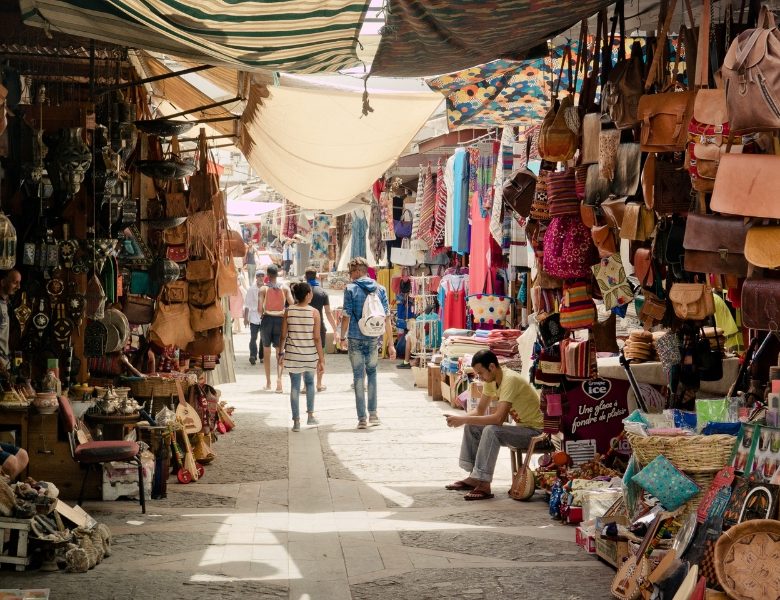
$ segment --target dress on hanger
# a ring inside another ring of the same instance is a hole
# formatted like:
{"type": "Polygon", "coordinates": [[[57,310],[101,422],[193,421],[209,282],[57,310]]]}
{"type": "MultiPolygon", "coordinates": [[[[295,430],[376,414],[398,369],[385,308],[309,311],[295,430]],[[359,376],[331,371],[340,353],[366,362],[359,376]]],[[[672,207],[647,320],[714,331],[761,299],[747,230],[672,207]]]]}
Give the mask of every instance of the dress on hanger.
{"type": "Polygon", "coordinates": [[[443,325],[444,330],[451,329],[466,329],[466,311],[465,288],[464,281],[462,278],[458,284],[451,280],[445,284],[444,321],[443,325]]]}
{"type": "Polygon", "coordinates": [[[453,230],[452,247],[453,251],[463,255],[469,253],[469,231],[468,227],[469,187],[469,158],[465,148],[459,148],[455,151],[454,174],[453,217],[453,230]]]}

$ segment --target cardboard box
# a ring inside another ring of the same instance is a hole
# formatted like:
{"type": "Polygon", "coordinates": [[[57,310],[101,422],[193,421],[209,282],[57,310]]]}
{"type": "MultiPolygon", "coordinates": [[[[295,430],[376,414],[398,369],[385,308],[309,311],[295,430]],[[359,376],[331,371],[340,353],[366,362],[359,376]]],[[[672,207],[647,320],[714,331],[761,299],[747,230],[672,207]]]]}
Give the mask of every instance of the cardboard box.
{"type": "Polygon", "coordinates": [[[596,538],[595,543],[596,555],[601,559],[615,568],[619,568],[628,556],[630,552],[628,541],[619,541],[603,538],[600,533],[607,524],[616,523],[620,525],[628,525],[628,518],[625,516],[596,518],[596,538]]]}
{"type": "Polygon", "coordinates": [[[578,546],[584,549],[589,554],[596,554],[596,536],[588,535],[582,527],[578,526],[575,530],[575,540],[578,546]]]}

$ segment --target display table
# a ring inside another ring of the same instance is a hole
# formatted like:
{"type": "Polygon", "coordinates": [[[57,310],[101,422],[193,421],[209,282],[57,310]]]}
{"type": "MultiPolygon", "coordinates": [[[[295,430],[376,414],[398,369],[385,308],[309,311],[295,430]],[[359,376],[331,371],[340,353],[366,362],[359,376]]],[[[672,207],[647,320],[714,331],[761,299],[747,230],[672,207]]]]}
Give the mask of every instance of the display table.
{"type": "MultiPolygon", "coordinates": [[[[723,359],[723,378],[718,381],[702,381],[700,387],[701,392],[722,396],[727,394],[731,386],[736,379],[739,371],[740,362],[737,357],[723,359]]],[[[631,369],[637,382],[663,386],[668,385],[668,379],[660,362],[631,363],[631,369]]],[[[605,378],[627,380],[627,376],[619,361],[619,357],[598,358],[598,368],[599,376],[605,378]]]]}

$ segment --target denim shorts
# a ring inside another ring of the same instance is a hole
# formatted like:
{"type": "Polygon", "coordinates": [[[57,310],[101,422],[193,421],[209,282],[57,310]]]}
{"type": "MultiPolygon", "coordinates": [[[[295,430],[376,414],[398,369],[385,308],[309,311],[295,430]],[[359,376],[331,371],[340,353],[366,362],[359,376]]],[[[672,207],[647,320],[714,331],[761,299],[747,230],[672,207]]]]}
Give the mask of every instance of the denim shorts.
{"type": "Polygon", "coordinates": [[[21,449],[13,445],[0,442],[0,465],[4,464],[6,460],[12,456],[16,456],[21,449]]]}

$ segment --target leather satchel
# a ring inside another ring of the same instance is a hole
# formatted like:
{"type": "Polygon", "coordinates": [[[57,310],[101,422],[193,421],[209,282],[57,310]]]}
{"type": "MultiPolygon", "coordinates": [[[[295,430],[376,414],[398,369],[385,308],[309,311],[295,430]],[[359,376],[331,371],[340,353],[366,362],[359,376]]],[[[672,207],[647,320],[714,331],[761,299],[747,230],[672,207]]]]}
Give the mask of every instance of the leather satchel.
{"type": "MultiPolygon", "coordinates": [[[[505,181],[502,190],[502,200],[505,206],[508,206],[524,219],[529,216],[535,192],[537,179],[535,174],[525,166],[524,167],[512,173],[511,177],[505,181]]],[[[529,161],[530,149],[532,141],[532,137],[528,135],[525,154],[526,158],[525,165],[527,165],[529,161]]]]}
{"type": "Polygon", "coordinates": [[[747,231],[744,247],[745,259],[751,264],[763,268],[776,269],[780,268],[780,226],[754,226],[747,231]]]}
{"type": "Polygon", "coordinates": [[[647,209],[643,204],[635,202],[630,202],[625,205],[623,221],[620,230],[620,237],[627,240],[644,241],[652,237],[655,227],[655,213],[651,210],[647,209]]]}
{"type": "Polygon", "coordinates": [[[713,211],[734,215],[747,216],[776,219],[780,218],[780,202],[777,202],[777,192],[780,187],[780,156],[774,155],[740,154],[726,153],[721,158],[710,205],[713,211]]]}
{"type": "Polygon", "coordinates": [[[684,263],[686,271],[700,273],[731,274],[743,277],[747,275],[748,264],[746,258],[746,236],[749,231],[742,218],[690,213],[687,219],[684,239],[685,257],[684,263]]]}
{"type": "Polygon", "coordinates": [[[665,318],[667,310],[667,302],[648,290],[643,291],[644,300],[638,316],[645,327],[649,329],[658,323],[662,323],[665,318]]]}
{"type": "Polygon", "coordinates": [[[186,262],[188,260],[189,256],[188,248],[186,244],[179,244],[175,245],[168,245],[166,248],[166,258],[178,263],[186,262]]]}
{"type": "Polygon", "coordinates": [[[162,293],[162,299],[164,302],[169,304],[174,303],[187,303],[189,298],[189,285],[188,281],[178,280],[164,286],[162,293]]]}
{"type": "Polygon", "coordinates": [[[637,248],[634,254],[633,261],[634,270],[636,277],[642,286],[648,288],[652,288],[655,280],[651,248],[637,248]]]}
{"type": "Polygon", "coordinates": [[[741,297],[743,325],[751,329],[760,330],[777,330],[780,326],[780,280],[770,279],[747,279],[743,285],[741,297]]]}
{"type": "MultiPolygon", "coordinates": [[[[617,63],[611,70],[602,91],[602,112],[608,116],[618,129],[630,129],[639,123],[638,112],[638,105],[643,92],[643,77],[644,67],[642,47],[636,41],[632,46],[630,59],[625,57],[624,43],[625,37],[622,32],[619,43],[619,59],[617,63]]],[[[621,30],[625,27],[621,17],[621,30]]],[[[608,47],[613,48],[612,43],[608,47]]]]}
{"type": "Polygon", "coordinates": [[[709,316],[713,315],[715,311],[712,289],[706,284],[700,283],[674,283],[669,293],[669,299],[671,302],[676,316],[683,320],[702,320],[709,316]]]}
{"type": "Polygon", "coordinates": [[[232,229],[228,229],[226,242],[228,251],[231,256],[235,258],[245,258],[247,251],[246,244],[240,232],[232,229]]]}
{"type": "Polygon", "coordinates": [[[188,260],[186,275],[188,281],[192,282],[207,281],[214,280],[215,276],[213,262],[209,259],[188,260]]]}
{"type": "Polygon", "coordinates": [[[657,94],[646,94],[641,97],[637,111],[637,117],[642,123],[640,140],[642,152],[680,152],[685,150],[688,137],[688,126],[692,117],[696,93],[692,91],[686,92],[669,92],[657,94]]]}
{"type": "Polygon", "coordinates": [[[626,199],[622,197],[620,198],[613,198],[601,203],[600,207],[609,226],[619,230],[622,226],[625,214],[626,206],[626,199]]]}
{"type": "Polygon", "coordinates": [[[194,332],[200,332],[205,331],[223,326],[225,321],[225,315],[220,303],[215,303],[209,306],[201,308],[194,307],[190,307],[190,324],[194,332]]]}
{"type": "Polygon", "coordinates": [[[203,332],[199,332],[195,335],[195,339],[187,346],[186,351],[192,356],[215,355],[220,355],[224,350],[225,345],[223,331],[219,328],[215,328],[203,332]]]}
{"type": "Polygon", "coordinates": [[[186,244],[188,239],[186,222],[172,228],[165,229],[163,233],[163,239],[166,245],[177,245],[186,244]]]}
{"type": "Polygon", "coordinates": [[[188,301],[190,305],[197,307],[208,307],[217,301],[217,292],[214,280],[208,280],[199,282],[190,282],[188,289],[188,301]]]}
{"type": "Polygon", "coordinates": [[[194,333],[190,324],[190,307],[186,304],[166,304],[159,302],[156,308],[155,317],[150,328],[151,339],[156,343],[162,346],[176,346],[184,349],[194,338],[194,333]]]}
{"type": "Polygon", "coordinates": [[[127,318],[130,324],[139,324],[143,325],[150,324],[154,318],[155,306],[155,300],[146,296],[133,294],[128,294],[125,299],[124,305],[122,311],[127,318]]]}
{"type": "Polygon", "coordinates": [[[776,91],[780,89],[780,33],[776,27],[774,17],[765,4],[761,9],[756,29],[748,30],[738,36],[731,45],[725,57],[722,69],[730,125],[733,131],[746,132],[763,130],[780,129],[780,101],[776,91]]]}

